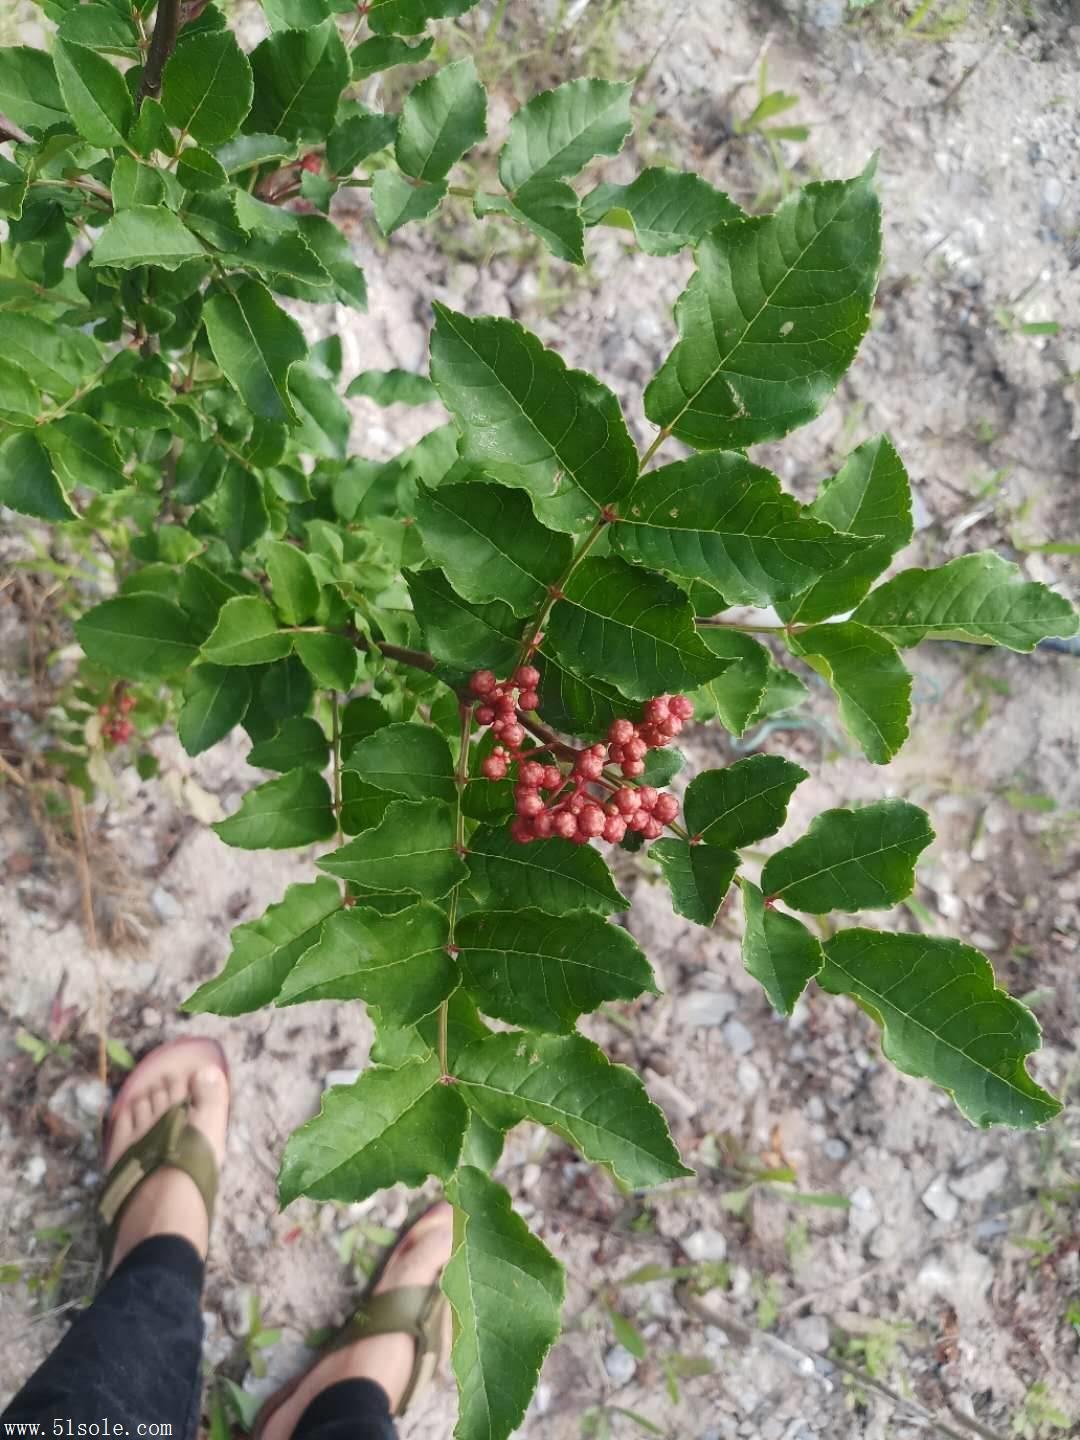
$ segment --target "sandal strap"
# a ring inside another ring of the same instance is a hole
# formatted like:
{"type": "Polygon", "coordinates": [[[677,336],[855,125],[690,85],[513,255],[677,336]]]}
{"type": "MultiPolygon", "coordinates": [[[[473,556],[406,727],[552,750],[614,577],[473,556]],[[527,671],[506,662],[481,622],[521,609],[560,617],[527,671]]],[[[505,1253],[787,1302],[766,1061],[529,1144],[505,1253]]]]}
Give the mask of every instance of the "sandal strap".
{"type": "Polygon", "coordinates": [[[402,1333],[414,1338],[416,1352],[408,1383],[394,1412],[398,1416],[404,1415],[413,1398],[434,1376],[442,1359],[445,1331],[446,1300],[438,1278],[429,1286],[403,1286],[374,1295],[346,1326],[336,1344],[344,1346],[376,1335],[402,1333]]]}
{"type": "Polygon", "coordinates": [[[169,1108],[145,1135],[131,1145],[114,1164],[105,1180],[98,1208],[99,1215],[106,1228],[105,1249],[108,1258],[123,1213],[144,1181],[162,1168],[178,1169],[189,1176],[196,1186],[206,1208],[208,1219],[212,1219],[218,1184],[218,1166],[212,1147],[202,1131],[188,1123],[188,1102],[183,1101],[169,1108]]]}

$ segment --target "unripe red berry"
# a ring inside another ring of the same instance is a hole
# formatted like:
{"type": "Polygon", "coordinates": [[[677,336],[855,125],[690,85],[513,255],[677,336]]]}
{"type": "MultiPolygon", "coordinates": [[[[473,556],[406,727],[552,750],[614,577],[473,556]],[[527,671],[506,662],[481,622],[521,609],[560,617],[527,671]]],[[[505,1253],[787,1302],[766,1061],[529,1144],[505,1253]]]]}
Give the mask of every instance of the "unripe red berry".
{"type": "Polygon", "coordinates": [[[622,814],[629,816],[640,808],[640,799],[637,791],[629,787],[622,787],[614,794],[614,803],[622,814]]]}
{"type": "Polygon", "coordinates": [[[578,828],[570,839],[572,843],[579,845],[588,845],[590,837],[578,828]]]}
{"type": "Polygon", "coordinates": [[[636,832],[643,832],[648,824],[651,817],[643,810],[638,810],[627,818],[627,828],[636,832]]]}
{"type": "Polygon", "coordinates": [[[638,795],[640,807],[651,813],[659,797],[659,793],[654,786],[645,785],[638,788],[638,795]]]}
{"type": "Polygon", "coordinates": [[[623,745],[624,758],[631,760],[642,760],[647,752],[648,746],[646,742],[638,733],[623,745]]]}
{"type": "Polygon", "coordinates": [[[665,825],[675,819],[679,811],[679,803],[676,797],[668,792],[659,795],[652,811],[653,817],[665,825]]]}
{"type": "Polygon", "coordinates": [[[121,743],[125,742],[131,737],[134,732],[132,724],[126,720],[122,720],[117,727],[117,737],[121,743]]]}
{"type": "Polygon", "coordinates": [[[612,743],[609,747],[609,760],[614,764],[620,764],[625,757],[624,746],[618,743],[612,743]]]}
{"type": "Polygon", "coordinates": [[[541,782],[542,788],[551,791],[557,790],[560,786],[562,782],[562,774],[558,766],[550,765],[544,767],[543,778],[541,782]]]}
{"type": "Polygon", "coordinates": [[[589,801],[587,795],[580,791],[573,794],[567,802],[567,807],[573,815],[579,815],[589,801]]]}
{"type": "Polygon", "coordinates": [[[110,716],[111,711],[111,707],[108,703],[104,703],[99,706],[99,714],[104,717],[110,716]]]}
{"type": "Polygon", "coordinates": [[[655,725],[662,721],[669,713],[668,696],[661,696],[646,701],[643,707],[643,717],[646,723],[655,725]]]}
{"type": "Polygon", "coordinates": [[[603,806],[604,815],[610,817],[620,815],[618,808],[612,801],[608,801],[603,806]]]}
{"type": "Polygon", "coordinates": [[[484,726],[490,726],[495,717],[495,711],[490,705],[481,705],[476,712],[476,718],[479,725],[484,726]]]}
{"type": "Polygon", "coordinates": [[[669,710],[671,714],[684,721],[690,720],[694,714],[694,704],[689,698],[683,695],[674,695],[669,701],[669,710]]]}
{"type": "Polygon", "coordinates": [[[545,774],[545,767],[534,761],[526,761],[521,764],[519,771],[519,777],[522,784],[538,787],[542,784],[545,774]]]}
{"type": "Polygon", "coordinates": [[[495,746],[492,752],[493,755],[505,761],[509,759],[508,751],[503,746],[495,746]]]}
{"type": "Polygon", "coordinates": [[[126,714],[136,707],[137,702],[135,697],[128,695],[124,695],[120,700],[119,705],[122,712],[126,714]]]}
{"type": "Polygon", "coordinates": [[[573,838],[577,832],[577,816],[565,810],[558,813],[554,818],[554,830],[557,835],[567,839],[573,838]]]}
{"type": "Polygon", "coordinates": [[[496,698],[496,709],[498,714],[509,718],[514,716],[517,708],[512,697],[505,694],[499,694],[496,698]]]}
{"type": "Polygon", "coordinates": [[[660,837],[663,833],[663,825],[654,816],[649,816],[642,832],[646,840],[654,840],[660,837]]]}
{"type": "Polygon", "coordinates": [[[623,776],[627,778],[636,778],[640,776],[644,773],[645,767],[644,761],[639,759],[627,759],[622,762],[621,769],[623,776]]]}
{"type": "Polygon", "coordinates": [[[575,764],[575,772],[588,781],[596,781],[600,779],[603,773],[603,759],[589,752],[579,756],[575,764]]]}
{"type": "Polygon", "coordinates": [[[606,759],[608,752],[607,746],[599,742],[589,747],[590,753],[601,759],[606,759]]]}
{"type": "Polygon", "coordinates": [[[634,736],[634,727],[632,722],[625,718],[619,718],[611,722],[608,731],[609,740],[622,746],[634,736]]]}
{"type": "Polygon", "coordinates": [[[605,826],[605,817],[600,807],[594,804],[586,804],[578,818],[578,827],[582,834],[592,837],[597,837],[603,834],[605,826]]]}
{"type": "Polygon", "coordinates": [[[495,688],[497,681],[493,672],[489,670],[478,670],[473,673],[470,679],[470,687],[477,695],[487,695],[495,688]]]}
{"type": "Polygon", "coordinates": [[[507,771],[506,761],[500,756],[493,754],[486,757],[481,763],[481,772],[487,780],[497,781],[505,778],[507,771]]]}
{"type": "Polygon", "coordinates": [[[655,725],[646,725],[641,727],[639,733],[640,739],[649,750],[666,744],[666,738],[662,731],[655,725]]]}
{"type": "Polygon", "coordinates": [[[515,722],[502,727],[501,737],[511,749],[515,749],[521,745],[525,737],[525,730],[515,722]]]}
{"type": "Polygon", "coordinates": [[[530,843],[535,837],[531,822],[523,817],[517,817],[511,823],[510,832],[513,839],[522,844],[530,843]]]}
{"type": "Polygon", "coordinates": [[[532,665],[522,665],[515,670],[513,678],[516,685],[523,690],[535,690],[541,679],[540,672],[532,665]]]}
{"type": "Polygon", "coordinates": [[[538,692],[530,689],[520,691],[518,699],[518,708],[523,711],[531,711],[538,708],[540,698],[538,692]]]}
{"type": "Polygon", "coordinates": [[[537,838],[547,839],[553,835],[555,818],[548,811],[542,811],[533,819],[533,829],[537,838]]]}
{"type": "Polygon", "coordinates": [[[624,839],[628,823],[620,816],[612,816],[607,818],[604,828],[603,837],[606,841],[617,844],[624,839]]]}
{"type": "Polygon", "coordinates": [[[544,802],[536,791],[530,790],[527,794],[520,796],[516,802],[516,808],[517,814],[531,819],[541,813],[544,809],[544,802]]]}

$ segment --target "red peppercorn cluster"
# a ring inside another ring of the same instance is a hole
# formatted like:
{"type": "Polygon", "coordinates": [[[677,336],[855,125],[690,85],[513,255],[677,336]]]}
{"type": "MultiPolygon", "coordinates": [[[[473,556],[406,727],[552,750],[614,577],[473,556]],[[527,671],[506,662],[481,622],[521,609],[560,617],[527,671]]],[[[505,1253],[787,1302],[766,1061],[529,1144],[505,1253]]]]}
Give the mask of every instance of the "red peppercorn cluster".
{"type": "Polygon", "coordinates": [[[118,745],[127,742],[134,732],[134,727],[126,717],[136,705],[135,697],[125,694],[119,694],[111,700],[100,705],[99,712],[103,719],[103,734],[106,739],[118,745]]]}
{"type": "Polygon", "coordinates": [[[492,671],[476,671],[470,679],[471,690],[481,699],[475,714],[479,724],[489,725],[501,742],[481,764],[481,773],[490,780],[504,780],[512,762],[518,767],[514,790],[516,815],[510,833],[520,843],[558,836],[582,845],[597,837],[617,844],[632,830],[647,840],[657,839],[678,814],[678,801],[670,792],[659,793],[655,787],[621,785],[605,773],[606,765],[618,766],[624,778],[635,779],[643,773],[646,751],[669,744],[693,713],[693,704],[686,696],[660,696],[646,702],[640,724],[621,717],[610,724],[607,743],[598,743],[576,752],[572,767],[566,772],[557,764],[535,758],[552,752],[542,745],[523,752],[526,732],[516,716],[538,706],[539,671],[528,665],[517,668],[510,680],[499,682],[492,671]]]}

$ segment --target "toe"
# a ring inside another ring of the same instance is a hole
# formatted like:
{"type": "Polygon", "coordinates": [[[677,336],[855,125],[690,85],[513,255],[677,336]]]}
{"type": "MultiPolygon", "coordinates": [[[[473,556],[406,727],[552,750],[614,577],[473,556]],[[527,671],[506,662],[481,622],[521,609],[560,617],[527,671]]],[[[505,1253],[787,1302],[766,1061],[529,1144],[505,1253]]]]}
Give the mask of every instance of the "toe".
{"type": "Polygon", "coordinates": [[[190,1118],[206,1135],[218,1153],[220,1159],[224,1146],[227,1121],[228,1101],[226,1078],[220,1067],[208,1066],[194,1073],[189,1081],[190,1109],[190,1118]]]}

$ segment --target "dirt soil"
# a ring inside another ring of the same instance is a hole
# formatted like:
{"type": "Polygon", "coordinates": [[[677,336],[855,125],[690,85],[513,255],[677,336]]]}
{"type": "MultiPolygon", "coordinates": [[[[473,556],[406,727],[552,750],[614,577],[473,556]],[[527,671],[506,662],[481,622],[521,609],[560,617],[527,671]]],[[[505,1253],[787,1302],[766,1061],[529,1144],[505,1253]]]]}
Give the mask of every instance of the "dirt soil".
{"type": "MultiPolygon", "coordinates": [[[[629,924],[654,961],[664,995],[607,1011],[589,1030],[647,1078],[698,1178],[648,1195],[628,1196],[536,1130],[515,1131],[498,1172],[531,1223],[568,1267],[567,1333],[552,1354],[522,1433],[534,1440],[647,1433],[712,1440],[916,1435],[1080,1435],[1080,944],[1078,659],[1046,650],[1028,658],[955,645],[914,652],[917,703],[911,742],[887,771],[869,766],[841,739],[831,701],[817,689],[803,720],[750,737],[750,748],[789,752],[812,770],[775,845],[793,839],[820,808],[896,793],[927,807],[937,832],[912,905],[884,922],[968,939],[990,955],[1002,983],[1034,1005],[1045,1031],[1034,1074],[1069,1102],[1060,1118],[1037,1135],[971,1129],[942,1094],[883,1063],[874,1025],[849,1004],[812,991],[785,1023],[740,966],[735,901],[710,932],[675,918],[649,867],[626,870],[635,903],[629,924]],[[616,1344],[609,1303],[641,1333],[640,1356],[616,1344]],[[622,1282],[643,1266],[692,1268],[691,1277],[622,1282]],[[755,1170],[793,1169],[796,1185],[751,1181],[755,1170]]],[[[780,175],[761,137],[734,133],[754,106],[759,60],[767,52],[769,86],[800,97],[783,121],[810,125],[809,139],[780,146],[794,179],[853,174],[879,149],[887,254],[873,330],[826,415],[762,457],[804,498],[852,445],[886,428],[910,466],[920,527],[906,564],[995,547],[1076,597],[1078,561],[1030,547],[1080,539],[1080,131],[1075,104],[1080,17],[1068,4],[962,6],[950,35],[923,39],[940,6],[911,34],[892,0],[855,13],[838,0],[624,2],[613,29],[594,36],[598,1],[566,5],[547,74],[537,7],[511,3],[495,51],[475,47],[496,86],[495,134],[515,91],[594,68],[625,75],[657,51],[637,94],[642,118],[634,146],[606,169],[616,179],[652,162],[692,167],[751,209],[773,203],[780,175]],[[1058,322],[1054,335],[1022,330],[1034,321],[1058,322]]],[[[230,851],[207,828],[256,780],[240,736],[193,761],[164,733],[154,742],[162,777],[144,784],[130,768],[87,815],[100,951],[88,948],[77,868],[11,783],[0,789],[0,1404],[49,1348],[94,1285],[98,1008],[106,1009],[109,1036],[135,1052],[195,1028],[222,1040],[232,1065],[235,1107],[205,1303],[208,1369],[262,1393],[303,1362],[305,1335],[343,1318],[385,1234],[404,1219],[409,1196],[391,1191],[357,1207],[275,1203],[274,1170],[288,1131],[315,1111],[328,1072],[363,1066],[371,1035],[362,1006],[333,1004],[192,1025],[177,1004],[225,961],[229,931],[312,872],[312,855],[230,851]],[[73,1050],[36,1063],[15,1038],[64,1028],[73,1050]],[[248,1362],[251,1297],[279,1339],[248,1362]]],[[[394,364],[422,368],[431,297],[475,313],[512,313],[616,388],[642,440],[641,389],[673,341],[670,306],[690,271],[688,258],[649,260],[614,232],[593,233],[587,273],[544,265],[508,231],[483,230],[464,213],[381,244],[362,198],[342,212],[368,269],[372,313],[320,319],[344,339],[347,371],[394,364]]],[[[37,725],[10,704],[31,699],[26,619],[12,585],[0,593],[0,693],[7,747],[39,744],[37,725]]],[[[366,454],[390,455],[431,419],[359,404],[353,444],[366,454]]],[[[453,1401],[443,1388],[402,1429],[407,1436],[446,1436],[453,1401]]],[[[737,753],[718,731],[691,736],[689,773],[737,753]]],[[[5,560],[27,553],[22,530],[3,537],[5,560]]],[[[455,44],[483,35],[490,5],[455,44]]]]}

